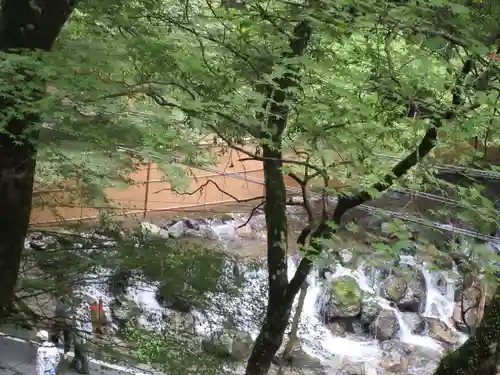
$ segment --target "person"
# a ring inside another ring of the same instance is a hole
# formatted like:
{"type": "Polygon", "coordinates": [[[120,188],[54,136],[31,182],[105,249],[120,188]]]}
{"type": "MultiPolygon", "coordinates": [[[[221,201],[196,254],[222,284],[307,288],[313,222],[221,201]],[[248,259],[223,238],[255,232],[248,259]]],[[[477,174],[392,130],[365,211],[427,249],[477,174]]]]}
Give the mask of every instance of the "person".
{"type": "Polygon", "coordinates": [[[89,304],[83,302],[76,310],[73,316],[72,329],[72,340],[74,347],[74,357],[71,366],[75,371],[81,374],[89,374],[88,364],[88,360],[86,351],[89,339],[89,336],[92,332],[92,323],[90,313],[89,304]]]}
{"type": "Polygon", "coordinates": [[[36,363],[36,375],[56,375],[56,370],[60,361],[60,355],[58,350],[54,343],[50,341],[49,332],[42,330],[37,333],[36,337],[42,342],[41,346],[37,348],[36,363]]]}
{"type": "Polygon", "coordinates": [[[63,333],[63,341],[64,353],[65,355],[69,352],[71,344],[71,328],[72,304],[70,300],[70,295],[68,294],[65,298],[58,298],[54,313],[54,316],[52,320],[51,333],[51,340],[56,346],[58,345],[61,332],[63,333]]]}
{"type": "Polygon", "coordinates": [[[107,319],[102,298],[99,298],[99,300],[92,303],[91,308],[92,332],[98,335],[104,335],[107,323],[107,319]]]}

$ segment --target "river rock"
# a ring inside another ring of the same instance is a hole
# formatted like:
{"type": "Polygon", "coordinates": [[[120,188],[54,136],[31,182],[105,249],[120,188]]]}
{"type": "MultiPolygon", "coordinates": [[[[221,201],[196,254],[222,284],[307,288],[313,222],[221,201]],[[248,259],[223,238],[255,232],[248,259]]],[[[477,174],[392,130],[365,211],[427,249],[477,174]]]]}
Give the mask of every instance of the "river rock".
{"type": "Polygon", "coordinates": [[[345,356],[335,356],[334,358],[324,362],[324,365],[327,369],[327,374],[344,375],[377,375],[377,371],[373,364],[364,361],[360,362],[353,361],[349,357],[345,356]]]}
{"type": "Polygon", "coordinates": [[[383,352],[383,355],[379,363],[380,367],[390,372],[395,373],[404,373],[408,371],[409,362],[409,358],[408,358],[411,354],[411,347],[408,345],[396,340],[388,340],[381,343],[381,348],[383,352]]]}
{"type": "Polygon", "coordinates": [[[32,235],[30,239],[29,240],[29,244],[31,248],[38,251],[42,250],[46,250],[55,249],[59,247],[59,243],[57,239],[55,237],[51,236],[45,236],[38,232],[34,232],[36,233],[32,233],[32,235]]]}
{"type": "Polygon", "coordinates": [[[110,308],[112,321],[114,322],[119,329],[124,329],[130,321],[139,316],[140,310],[138,306],[131,300],[123,297],[121,298],[117,298],[111,303],[110,308]]]}
{"type": "Polygon", "coordinates": [[[417,313],[407,312],[403,312],[402,315],[404,323],[410,328],[411,333],[418,334],[420,334],[424,332],[426,327],[426,323],[424,318],[418,314],[417,313]]]}
{"type": "Polygon", "coordinates": [[[322,371],[323,368],[321,360],[309,355],[298,345],[298,346],[294,348],[290,354],[287,365],[301,370],[308,369],[314,369],[322,371]]]}
{"type": "Polygon", "coordinates": [[[182,285],[177,285],[170,283],[163,283],[157,290],[156,295],[156,299],[158,303],[167,308],[177,311],[187,313],[191,311],[193,304],[189,300],[189,292],[190,286],[186,283],[182,283],[182,285]]]}
{"type": "Polygon", "coordinates": [[[381,307],[377,300],[377,296],[366,293],[363,296],[362,303],[360,319],[362,324],[368,324],[372,322],[377,316],[381,310],[381,307]]]}
{"type": "Polygon", "coordinates": [[[398,303],[405,295],[407,287],[407,280],[404,276],[398,275],[391,275],[387,280],[382,283],[381,288],[381,293],[382,297],[394,302],[398,303]]]}
{"type": "Polygon", "coordinates": [[[328,322],[327,326],[334,336],[343,336],[347,333],[353,333],[359,335],[366,333],[365,325],[359,320],[355,317],[347,317],[343,318],[335,318],[329,322],[328,322]]]}
{"type": "MultiPolygon", "coordinates": [[[[469,333],[471,328],[476,327],[478,323],[478,307],[480,302],[482,290],[481,285],[476,280],[473,285],[456,294],[456,302],[453,314],[453,318],[456,328],[462,332],[469,333]]],[[[494,288],[487,285],[486,290],[485,303],[487,304],[491,299],[494,288]]]]}
{"type": "Polygon", "coordinates": [[[443,322],[437,319],[431,318],[427,318],[429,336],[437,340],[445,343],[451,345],[455,345],[459,343],[459,339],[457,335],[443,322]]]}
{"type": "Polygon", "coordinates": [[[392,352],[385,354],[382,358],[379,363],[380,367],[390,372],[395,373],[404,373],[408,371],[409,362],[408,357],[398,352],[392,352]]]}
{"type": "Polygon", "coordinates": [[[346,322],[344,321],[335,321],[327,324],[328,329],[329,329],[333,336],[337,337],[341,337],[345,336],[345,334],[349,332],[349,328],[346,322]]]}
{"type": "Polygon", "coordinates": [[[148,222],[141,222],[140,224],[141,232],[145,235],[153,236],[157,236],[163,238],[169,238],[169,232],[160,227],[148,222]]]}
{"type": "Polygon", "coordinates": [[[421,373],[427,374],[431,374],[442,356],[441,352],[424,346],[408,345],[410,352],[408,355],[409,363],[409,367],[414,368],[429,368],[430,370],[421,373]]]}
{"type": "Polygon", "coordinates": [[[350,267],[354,265],[355,259],[353,252],[347,249],[342,249],[338,251],[338,253],[340,260],[341,265],[345,267],[350,267]]]}
{"type": "Polygon", "coordinates": [[[421,270],[412,270],[408,269],[405,273],[406,283],[406,288],[404,296],[397,303],[397,307],[402,311],[419,313],[423,311],[425,305],[426,293],[426,288],[425,279],[421,270]]]}
{"type": "Polygon", "coordinates": [[[184,235],[185,229],[185,225],[184,221],[179,221],[168,227],[168,235],[174,238],[178,238],[184,235]]]}
{"type": "MultiPolygon", "coordinates": [[[[185,230],[189,230],[198,231],[200,230],[200,225],[197,221],[189,219],[190,218],[185,218],[182,220],[184,225],[185,230]]],[[[171,224],[174,225],[175,223],[171,224]]]]}
{"type": "Polygon", "coordinates": [[[374,321],[370,325],[370,331],[378,340],[382,341],[391,339],[397,332],[399,328],[399,323],[395,311],[388,309],[382,309],[374,321]]]}
{"type": "Polygon", "coordinates": [[[238,329],[231,329],[214,333],[210,338],[202,339],[202,347],[206,352],[218,357],[225,358],[235,361],[241,361],[246,359],[250,354],[252,349],[253,341],[249,333],[238,329]]]}
{"type": "Polygon", "coordinates": [[[331,284],[330,297],[328,304],[327,314],[331,317],[352,317],[357,315],[361,312],[362,298],[362,292],[356,280],[350,276],[342,276],[332,280],[331,284]]]}
{"type": "Polygon", "coordinates": [[[183,334],[188,334],[195,335],[195,317],[190,313],[184,313],[168,309],[164,309],[162,316],[164,322],[167,323],[167,327],[172,331],[177,332],[182,335],[183,334]]]}

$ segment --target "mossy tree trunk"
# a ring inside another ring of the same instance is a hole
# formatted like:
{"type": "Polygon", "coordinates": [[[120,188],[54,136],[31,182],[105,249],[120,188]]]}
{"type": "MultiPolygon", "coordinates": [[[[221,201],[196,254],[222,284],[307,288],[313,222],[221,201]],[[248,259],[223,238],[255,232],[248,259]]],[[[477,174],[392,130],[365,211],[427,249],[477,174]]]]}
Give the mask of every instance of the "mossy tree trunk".
{"type": "MultiPolygon", "coordinates": [[[[36,123],[40,120],[35,112],[26,112],[27,105],[23,105],[16,98],[16,90],[12,88],[12,95],[6,95],[0,98],[0,110],[3,120],[0,127],[3,131],[0,134],[0,325],[10,311],[19,270],[25,235],[29,225],[36,158],[38,133],[36,123]],[[16,115],[12,116],[13,111],[16,115]]],[[[75,1],[65,0],[2,0],[0,4],[0,50],[7,54],[20,54],[36,50],[49,51],[75,5],[75,1]]],[[[37,88],[22,94],[27,101],[36,102],[43,93],[43,82],[32,75],[24,74],[20,66],[19,71],[29,83],[37,88]]]]}
{"type": "MultiPolygon", "coordinates": [[[[282,343],[285,330],[288,324],[296,292],[292,295],[288,294],[287,255],[287,245],[288,230],[286,212],[287,197],[282,166],[282,135],[285,129],[290,106],[285,103],[290,95],[287,91],[298,84],[299,80],[298,66],[285,66],[291,72],[284,74],[282,78],[277,78],[275,84],[265,88],[265,92],[269,103],[269,112],[266,129],[262,135],[262,143],[266,198],[265,209],[265,215],[267,231],[267,258],[269,275],[268,279],[269,289],[266,314],[260,331],[247,364],[246,375],[264,375],[268,373],[275,354],[282,343]]],[[[303,55],[311,38],[311,29],[309,21],[301,21],[296,26],[289,43],[290,50],[282,56],[284,60],[303,55]]]]}

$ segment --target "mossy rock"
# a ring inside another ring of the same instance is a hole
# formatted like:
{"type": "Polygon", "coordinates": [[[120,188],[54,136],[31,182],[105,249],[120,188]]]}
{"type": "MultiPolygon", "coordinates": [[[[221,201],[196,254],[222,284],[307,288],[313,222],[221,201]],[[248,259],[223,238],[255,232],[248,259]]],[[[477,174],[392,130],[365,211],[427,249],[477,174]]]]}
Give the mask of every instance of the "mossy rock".
{"type": "Polygon", "coordinates": [[[343,276],[333,280],[331,286],[331,293],[330,291],[331,298],[330,305],[331,316],[346,317],[350,317],[358,315],[361,311],[362,299],[362,291],[357,282],[352,276],[343,276]]]}
{"type": "Polygon", "coordinates": [[[393,275],[388,278],[382,285],[381,291],[382,296],[387,299],[396,303],[398,303],[405,295],[407,288],[407,280],[404,276],[398,275],[393,275]]]}

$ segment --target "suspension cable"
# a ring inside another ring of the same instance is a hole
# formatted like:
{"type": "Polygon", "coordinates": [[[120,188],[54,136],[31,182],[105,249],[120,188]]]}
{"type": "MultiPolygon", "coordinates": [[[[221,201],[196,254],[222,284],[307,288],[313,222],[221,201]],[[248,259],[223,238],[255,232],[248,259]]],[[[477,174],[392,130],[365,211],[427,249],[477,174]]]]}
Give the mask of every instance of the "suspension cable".
{"type": "MultiPolygon", "coordinates": [[[[460,173],[469,176],[496,180],[500,178],[500,172],[492,171],[470,168],[466,166],[461,166],[453,165],[438,163],[430,163],[431,166],[435,166],[441,171],[455,173],[460,173]]],[[[381,159],[401,161],[404,158],[396,156],[377,153],[373,154],[381,159]]]]}
{"type": "MultiPolygon", "coordinates": [[[[444,224],[435,223],[413,216],[379,208],[364,204],[355,207],[372,215],[384,215],[415,223],[437,229],[474,238],[481,240],[500,244],[500,239],[496,237],[480,233],[476,231],[455,227],[444,224]]],[[[207,167],[192,166],[195,168],[221,176],[226,176],[262,185],[266,185],[263,180],[249,178],[243,175],[239,172],[222,172],[216,169],[207,167]]],[[[301,194],[301,188],[286,187],[287,192],[298,194],[301,194]]],[[[440,202],[447,203],[453,202],[456,203],[460,203],[444,197],[440,202]]],[[[430,199],[431,194],[416,192],[425,198],[430,199]]],[[[321,194],[312,192],[310,196],[321,199],[321,194]]],[[[150,154],[151,158],[162,160],[162,159],[159,155],[150,154]]],[[[389,191],[396,191],[399,189],[389,189],[389,191]]],[[[135,152],[134,150],[128,149],[124,149],[128,151],[135,152]]],[[[331,198],[332,201],[336,201],[336,198],[331,198]]],[[[442,197],[434,195],[437,199],[442,197]]],[[[409,191],[407,188],[405,194],[409,191]]]]}

